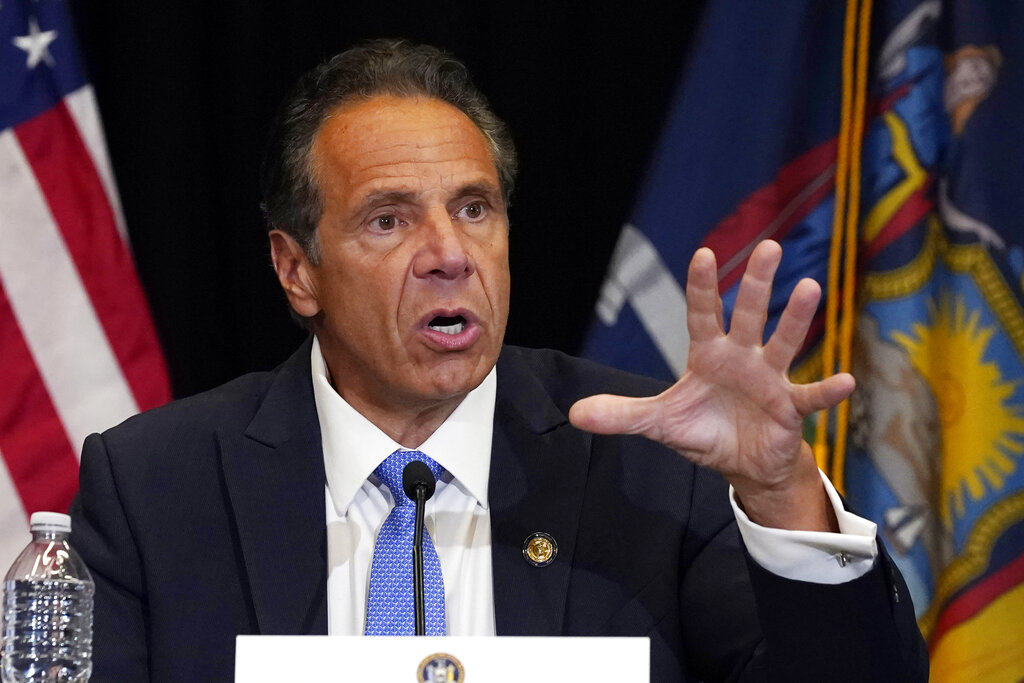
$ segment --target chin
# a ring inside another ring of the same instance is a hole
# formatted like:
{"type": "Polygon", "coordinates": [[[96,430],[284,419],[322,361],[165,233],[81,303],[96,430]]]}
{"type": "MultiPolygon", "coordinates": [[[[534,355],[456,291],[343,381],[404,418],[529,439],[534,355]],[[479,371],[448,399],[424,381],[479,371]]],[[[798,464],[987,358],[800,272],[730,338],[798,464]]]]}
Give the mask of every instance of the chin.
{"type": "Polygon", "coordinates": [[[434,371],[429,381],[431,392],[437,400],[444,400],[462,397],[477,387],[484,379],[495,363],[484,364],[482,359],[448,362],[434,371]]]}

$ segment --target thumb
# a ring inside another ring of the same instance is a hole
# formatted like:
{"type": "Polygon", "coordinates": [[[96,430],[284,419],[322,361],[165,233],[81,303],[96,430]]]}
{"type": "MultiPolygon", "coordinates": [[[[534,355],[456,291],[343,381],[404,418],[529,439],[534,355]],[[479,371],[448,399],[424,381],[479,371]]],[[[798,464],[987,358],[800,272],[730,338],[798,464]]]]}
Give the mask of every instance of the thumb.
{"type": "Polygon", "coordinates": [[[793,398],[798,411],[805,416],[820,410],[831,409],[850,396],[854,391],[856,383],[852,375],[848,373],[840,373],[817,382],[803,385],[795,385],[795,390],[793,398]]]}
{"type": "Polygon", "coordinates": [[[600,434],[644,434],[652,422],[656,406],[653,400],[656,397],[634,398],[606,394],[601,394],[584,398],[576,402],[569,411],[569,421],[577,428],[600,434]]]}

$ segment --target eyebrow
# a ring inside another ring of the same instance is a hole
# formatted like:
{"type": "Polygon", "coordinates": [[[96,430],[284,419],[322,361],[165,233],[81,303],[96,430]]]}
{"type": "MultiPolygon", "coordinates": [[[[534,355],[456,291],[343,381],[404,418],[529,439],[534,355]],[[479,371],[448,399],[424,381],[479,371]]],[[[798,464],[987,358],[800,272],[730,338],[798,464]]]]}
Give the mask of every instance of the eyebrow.
{"type": "Polygon", "coordinates": [[[411,203],[415,201],[416,193],[410,191],[388,190],[380,190],[369,193],[359,204],[358,212],[362,212],[368,210],[373,206],[380,204],[405,203],[411,203]]]}
{"type": "Polygon", "coordinates": [[[485,182],[472,183],[461,187],[455,194],[456,197],[463,197],[471,195],[480,195],[484,196],[490,200],[501,197],[501,193],[499,188],[491,183],[485,182]]]}
{"type": "MultiPolygon", "coordinates": [[[[369,193],[360,203],[356,213],[366,212],[376,205],[387,204],[402,204],[415,203],[418,194],[412,191],[394,190],[377,190],[369,193]]],[[[498,187],[487,181],[475,182],[460,187],[452,196],[458,198],[475,195],[481,195],[493,202],[501,199],[501,193],[498,187]]]]}

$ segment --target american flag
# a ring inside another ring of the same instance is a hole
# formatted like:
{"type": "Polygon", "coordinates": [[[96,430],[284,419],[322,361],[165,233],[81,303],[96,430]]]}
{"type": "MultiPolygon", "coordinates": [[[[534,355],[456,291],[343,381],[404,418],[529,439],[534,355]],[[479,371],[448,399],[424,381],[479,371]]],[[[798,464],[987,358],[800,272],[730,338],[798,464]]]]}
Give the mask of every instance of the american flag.
{"type": "Polygon", "coordinates": [[[65,511],[77,488],[78,457],[85,436],[170,399],[168,376],[148,309],[132,259],[94,95],[80,64],[68,10],[63,0],[0,0],[0,574],[29,539],[27,517],[37,510],[65,511]]]}

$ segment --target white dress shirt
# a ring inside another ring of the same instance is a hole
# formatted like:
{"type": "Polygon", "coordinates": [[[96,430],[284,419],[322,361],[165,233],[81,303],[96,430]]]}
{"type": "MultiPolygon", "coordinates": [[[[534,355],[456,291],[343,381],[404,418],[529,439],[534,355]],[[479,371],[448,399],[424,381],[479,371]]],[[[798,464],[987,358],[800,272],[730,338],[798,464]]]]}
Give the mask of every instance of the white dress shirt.
{"type": "MultiPolygon", "coordinates": [[[[439,463],[445,471],[425,509],[425,524],[439,556],[445,590],[447,633],[453,636],[494,636],[495,630],[490,543],[490,515],[487,496],[497,371],[493,368],[479,387],[470,392],[447,420],[418,449],[439,463]]],[[[332,387],[317,339],[313,341],[311,359],[314,398],[320,424],[327,482],[326,503],[328,566],[328,632],[332,635],[358,635],[363,634],[373,549],[378,531],[394,504],[390,491],[372,473],[389,454],[403,448],[350,406],[332,387]]],[[[737,505],[731,487],[729,495],[742,538],[753,559],[768,570],[786,578],[822,583],[843,583],[867,573],[877,553],[874,524],[844,510],[833,485],[822,475],[840,526],[840,533],[791,531],[767,528],[753,523],[737,505]]]]}
{"type": "MultiPolygon", "coordinates": [[[[425,509],[425,525],[437,551],[444,581],[447,634],[454,636],[486,636],[495,634],[491,557],[490,515],[487,502],[493,416],[496,391],[496,372],[493,368],[481,385],[469,393],[448,419],[418,449],[439,463],[445,471],[425,509]]],[[[330,635],[362,635],[364,627],[373,550],[377,533],[394,504],[390,491],[372,473],[387,456],[401,447],[343,400],[331,386],[318,343],[314,340],[311,360],[315,403],[320,423],[327,481],[328,631],[330,635]]]]}

